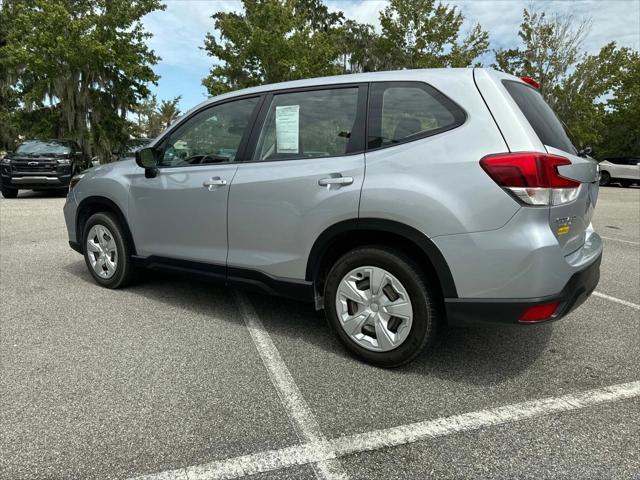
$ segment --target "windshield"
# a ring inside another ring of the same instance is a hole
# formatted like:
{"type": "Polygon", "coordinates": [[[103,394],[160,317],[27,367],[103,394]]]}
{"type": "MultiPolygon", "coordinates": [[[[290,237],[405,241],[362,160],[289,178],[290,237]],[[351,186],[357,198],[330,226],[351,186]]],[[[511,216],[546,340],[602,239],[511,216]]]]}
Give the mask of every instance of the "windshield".
{"type": "Polygon", "coordinates": [[[551,108],[545,101],[540,93],[534,88],[524,83],[516,81],[502,81],[505,87],[520,109],[541,141],[547,146],[559,149],[572,154],[576,154],[576,149],[569,138],[561,122],[551,108]]]}
{"type": "Polygon", "coordinates": [[[28,141],[19,145],[16,150],[16,153],[23,154],[33,155],[56,154],[67,154],[71,152],[71,150],[69,146],[62,143],[50,141],[28,141]]]}

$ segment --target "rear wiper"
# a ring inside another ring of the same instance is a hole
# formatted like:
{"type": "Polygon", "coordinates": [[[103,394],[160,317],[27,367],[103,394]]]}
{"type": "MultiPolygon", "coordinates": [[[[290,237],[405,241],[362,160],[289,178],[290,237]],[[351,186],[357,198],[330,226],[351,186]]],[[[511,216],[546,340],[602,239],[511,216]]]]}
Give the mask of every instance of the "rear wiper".
{"type": "Polygon", "coordinates": [[[593,149],[589,146],[587,146],[582,149],[578,151],[577,155],[581,157],[586,158],[593,152],[593,149]]]}

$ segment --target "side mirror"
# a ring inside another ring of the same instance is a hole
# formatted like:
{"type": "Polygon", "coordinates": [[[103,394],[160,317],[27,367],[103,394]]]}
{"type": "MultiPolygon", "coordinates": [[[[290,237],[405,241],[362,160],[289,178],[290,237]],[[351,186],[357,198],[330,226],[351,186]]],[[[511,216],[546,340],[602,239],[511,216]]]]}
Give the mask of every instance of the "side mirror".
{"type": "Polygon", "coordinates": [[[154,178],[157,174],[157,167],[158,161],[155,150],[151,148],[142,148],[135,153],[136,163],[141,167],[145,169],[145,174],[146,178],[154,178]]]}

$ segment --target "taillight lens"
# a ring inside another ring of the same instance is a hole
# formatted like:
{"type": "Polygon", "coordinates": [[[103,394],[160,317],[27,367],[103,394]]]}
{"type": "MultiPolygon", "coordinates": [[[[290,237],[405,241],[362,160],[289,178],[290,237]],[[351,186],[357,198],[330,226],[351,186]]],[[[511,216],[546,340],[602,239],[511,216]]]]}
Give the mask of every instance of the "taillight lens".
{"type": "Polygon", "coordinates": [[[519,318],[519,322],[524,323],[533,323],[547,320],[551,318],[554,314],[557,309],[559,302],[553,302],[551,303],[533,306],[526,309],[519,318]]]}
{"type": "Polygon", "coordinates": [[[559,166],[572,164],[570,160],[561,156],[532,152],[517,152],[485,156],[480,162],[480,165],[491,178],[500,186],[524,203],[530,205],[556,205],[568,203],[576,199],[579,193],[580,182],[561,176],[558,171],[559,166]]]}

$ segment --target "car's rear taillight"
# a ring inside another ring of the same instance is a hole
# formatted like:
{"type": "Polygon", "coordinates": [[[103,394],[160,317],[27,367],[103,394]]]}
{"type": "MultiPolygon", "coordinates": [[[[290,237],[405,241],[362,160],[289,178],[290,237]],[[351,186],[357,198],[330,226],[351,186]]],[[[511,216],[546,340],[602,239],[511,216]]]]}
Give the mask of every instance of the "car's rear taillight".
{"type": "Polygon", "coordinates": [[[538,305],[526,308],[522,314],[519,319],[519,322],[524,323],[534,323],[543,321],[551,319],[558,308],[559,302],[554,302],[546,304],[538,305]]]}
{"type": "Polygon", "coordinates": [[[569,159],[555,155],[532,152],[519,152],[492,155],[486,156],[480,161],[480,165],[491,178],[500,186],[525,204],[532,205],[556,205],[568,203],[576,199],[580,188],[580,182],[561,176],[557,170],[559,166],[572,164],[569,159]]]}

